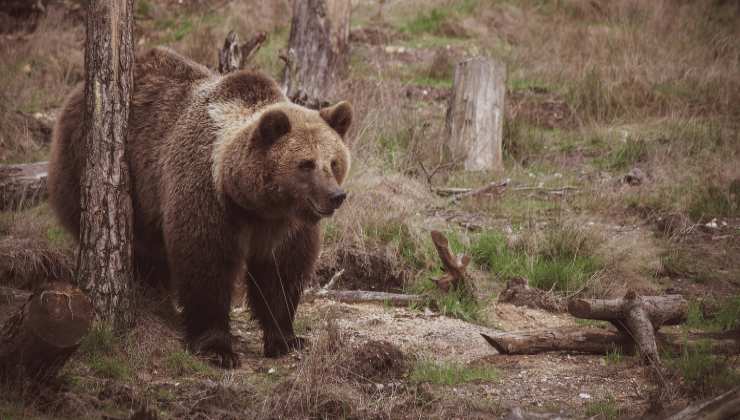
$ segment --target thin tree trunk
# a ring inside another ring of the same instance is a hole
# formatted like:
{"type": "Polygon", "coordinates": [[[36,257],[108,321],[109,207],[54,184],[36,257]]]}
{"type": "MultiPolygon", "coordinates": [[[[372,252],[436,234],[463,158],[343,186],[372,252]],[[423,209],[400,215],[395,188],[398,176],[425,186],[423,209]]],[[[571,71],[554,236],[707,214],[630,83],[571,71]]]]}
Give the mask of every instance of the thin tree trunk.
{"type": "Polygon", "coordinates": [[[85,56],[86,81],[85,92],[86,100],[85,121],[87,152],[86,170],[83,177],[81,194],[82,204],[80,244],[78,259],[78,283],[90,295],[98,319],[119,328],[128,326],[132,320],[132,210],[129,177],[125,148],[130,97],[133,87],[133,0],[90,0],[87,19],[87,36],[85,56]]]}
{"type": "Polygon", "coordinates": [[[348,63],[350,16],[350,0],[294,0],[293,5],[293,14],[287,55],[283,57],[286,62],[284,73],[284,86],[287,96],[293,101],[314,108],[322,107],[322,100],[340,75],[346,70],[348,63]]]}
{"type": "Polygon", "coordinates": [[[454,83],[449,102],[446,118],[446,129],[450,154],[453,161],[462,163],[465,170],[473,171],[502,169],[502,146],[506,69],[505,65],[489,58],[475,57],[458,63],[454,75],[454,83]]]}

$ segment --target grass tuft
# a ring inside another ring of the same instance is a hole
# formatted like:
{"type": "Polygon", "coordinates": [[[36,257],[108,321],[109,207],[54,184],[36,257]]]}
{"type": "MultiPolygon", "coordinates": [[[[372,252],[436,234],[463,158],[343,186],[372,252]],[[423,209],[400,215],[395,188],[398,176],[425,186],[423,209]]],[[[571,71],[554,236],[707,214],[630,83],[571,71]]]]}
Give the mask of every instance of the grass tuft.
{"type": "Polygon", "coordinates": [[[664,358],[669,366],[681,374],[685,386],[692,392],[705,396],[721,392],[735,386],[740,385],[740,376],[725,357],[715,355],[711,353],[711,344],[707,341],[701,341],[694,345],[684,345],[682,352],[678,357],[670,357],[664,358]]]}
{"type": "Polygon", "coordinates": [[[452,362],[439,363],[425,360],[417,362],[410,374],[409,380],[413,383],[427,383],[450,386],[473,382],[492,382],[497,381],[500,375],[498,371],[494,368],[489,366],[468,366],[460,363],[452,362]]]}
{"type": "Polygon", "coordinates": [[[172,376],[178,377],[199,374],[205,374],[213,372],[212,371],[211,367],[190,353],[184,350],[179,350],[169,354],[165,360],[165,366],[172,376]]]}
{"type": "Polygon", "coordinates": [[[601,420],[614,420],[620,417],[622,413],[618,406],[616,401],[612,395],[605,398],[587,402],[585,405],[585,415],[590,418],[601,420]]]}
{"type": "Polygon", "coordinates": [[[592,253],[594,242],[589,233],[574,226],[566,226],[558,225],[545,231],[540,241],[534,246],[527,246],[527,244],[509,245],[505,236],[498,232],[491,231],[481,234],[471,248],[471,253],[475,262],[503,278],[524,277],[528,279],[531,286],[547,290],[553,290],[561,292],[572,292],[582,289],[590,278],[603,267],[603,263],[592,253]]]}

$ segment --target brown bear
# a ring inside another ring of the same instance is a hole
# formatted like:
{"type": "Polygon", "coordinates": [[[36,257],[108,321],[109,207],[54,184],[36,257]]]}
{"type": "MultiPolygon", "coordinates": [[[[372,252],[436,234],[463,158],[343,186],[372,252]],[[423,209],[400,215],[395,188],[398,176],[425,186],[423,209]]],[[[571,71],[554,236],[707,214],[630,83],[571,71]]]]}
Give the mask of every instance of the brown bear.
{"type": "MultiPolygon", "coordinates": [[[[350,156],[343,140],[352,120],[352,109],[346,101],[317,111],[290,103],[274,81],[259,72],[245,70],[222,76],[169,50],[158,47],[136,58],[126,151],[130,169],[134,215],[134,256],[137,269],[163,280],[171,279],[182,305],[188,347],[194,352],[216,354],[220,366],[235,367],[240,362],[232,347],[229,314],[233,281],[240,275],[247,284],[250,309],[263,331],[265,356],[275,357],[302,346],[304,341],[293,333],[293,320],[305,281],[312,276],[320,248],[319,220],[332,215],[347,197],[341,186],[350,166],[350,156]]],[[[80,207],[80,182],[84,167],[84,92],[80,86],[69,96],[54,129],[48,184],[51,205],[63,226],[75,236],[79,235],[80,207]]]]}

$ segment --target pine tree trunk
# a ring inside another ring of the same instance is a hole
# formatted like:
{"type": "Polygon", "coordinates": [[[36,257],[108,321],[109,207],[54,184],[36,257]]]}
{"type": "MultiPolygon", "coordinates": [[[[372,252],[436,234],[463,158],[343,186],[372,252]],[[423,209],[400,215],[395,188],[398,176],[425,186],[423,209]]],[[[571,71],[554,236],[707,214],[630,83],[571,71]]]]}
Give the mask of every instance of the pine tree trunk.
{"type": "Polygon", "coordinates": [[[293,12],[284,77],[284,86],[287,96],[293,101],[314,108],[320,108],[322,100],[340,75],[346,70],[348,63],[350,16],[350,0],[294,0],[293,5],[293,12]]]}
{"type": "Polygon", "coordinates": [[[82,204],[80,246],[78,257],[78,283],[88,294],[96,310],[97,319],[119,328],[129,326],[132,320],[132,209],[129,176],[125,148],[130,97],[133,87],[133,0],[90,0],[87,19],[87,36],[85,56],[86,83],[85,88],[86,105],[85,120],[87,154],[86,169],[83,177],[81,195],[82,204]]]}
{"type": "Polygon", "coordinates": [[[446,119],[446,129],[450,154],[453,161],[461,163],[466,171],[502,170],[502,148],[506,68],[504,64],[487,58],[478,57],[459,62],[455,70],[453,90],[450,99],[446,119]]]}

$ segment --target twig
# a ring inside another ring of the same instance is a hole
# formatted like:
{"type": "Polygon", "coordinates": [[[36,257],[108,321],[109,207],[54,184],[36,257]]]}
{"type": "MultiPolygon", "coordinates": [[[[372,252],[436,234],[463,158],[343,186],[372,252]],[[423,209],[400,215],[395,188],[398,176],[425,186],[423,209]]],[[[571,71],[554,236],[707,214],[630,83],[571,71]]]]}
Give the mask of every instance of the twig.
{"type": "Polygon", "coordinates": [[[495,181],[478,188],[468,191],[460,193],[451,197],[450,202],[455,203],[460,200],[460,199],[479,195],[486,194],[493,191],[497,189],[502,189],[507,187],[510,182],[508,178],[502,181],[496,182],[495,181]]]}
{"type": "Polygon", "coordinates": [[[327,291],[333,289],[338,279],[342,276],[345,271],[345,269],[340,269],[342,270],[337,271],[332,277],[329,282],[325,283],[327,284],[320,289],[323,291],[327,291]]]}

